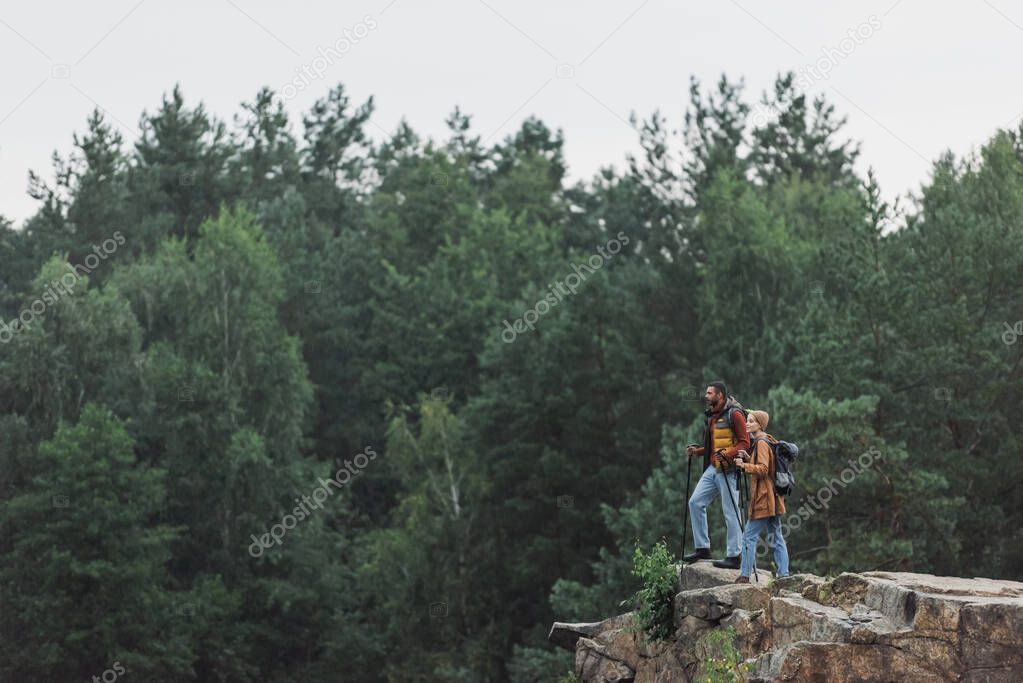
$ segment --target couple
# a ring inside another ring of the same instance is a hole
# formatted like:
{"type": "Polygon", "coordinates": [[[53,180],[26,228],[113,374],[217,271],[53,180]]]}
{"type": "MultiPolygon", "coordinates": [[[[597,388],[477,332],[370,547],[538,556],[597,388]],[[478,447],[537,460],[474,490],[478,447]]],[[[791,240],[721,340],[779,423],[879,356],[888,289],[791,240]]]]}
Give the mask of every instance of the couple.
{"type": "Polygon", "coordinates": [[[775,465],[773,452],[769,444],[775,440],[765,431],[769,420],[768,412],[758,410],[749,411],[748,418],[739,404],[729,396],[724,382],[717,381],[707,387],[705,398],[708,406],[703,446],[689,445],[686,452],[689,457],[703,456],[704,470],[688,503],[694,538],[695,552],[682,558],[687,563],[711,558],[706,509],[720,495],[727,529],[727,550],[725,559],[713,561],[714,566],[741,570],[737,583],[747,583],[755,562],[755,553],[760,534],[766,531],[768,544],[773,550],[778,576],[787,576],[789,572],[787,547],[781,530],[781,515],[785,513],[784,499],[776,494],[774,486],[775,465]],[[748,511],[748,522],[743,535],[738,512],[738,490],[739,470],[751,475],[750,501],[748,511]]]}

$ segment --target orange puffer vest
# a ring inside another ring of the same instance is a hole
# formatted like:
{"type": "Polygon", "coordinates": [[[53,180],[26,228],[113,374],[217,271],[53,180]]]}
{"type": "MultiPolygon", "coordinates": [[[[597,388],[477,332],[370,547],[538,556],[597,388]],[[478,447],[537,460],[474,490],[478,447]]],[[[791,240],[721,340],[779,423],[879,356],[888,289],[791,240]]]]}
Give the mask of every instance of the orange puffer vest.
{"type": "Polygon", "coordinates": [[[732,467],[729,462],[722,463],[711,457],[717,451],[730,449],[738,443],[730,418],[733,411],[742,409],[734,398],[729,396],[723,409],[715,415],[706,410],[707,418],[705,445],[705,455],[704,470],[713,461],[716,469],[721,470],[724,465],[724,471],[729,471],[732,467]]]}

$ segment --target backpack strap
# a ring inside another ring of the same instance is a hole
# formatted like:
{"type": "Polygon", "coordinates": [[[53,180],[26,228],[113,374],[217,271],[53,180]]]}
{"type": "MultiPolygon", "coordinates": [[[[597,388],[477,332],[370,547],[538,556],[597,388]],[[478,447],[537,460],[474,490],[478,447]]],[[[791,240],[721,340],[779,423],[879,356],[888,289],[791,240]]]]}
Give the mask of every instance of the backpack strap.
{"type": "Polygon", "coordinates": [[[729,397],[726,403],[725,409],[726,413],[726,420],[729,427],[734,433],[735,431],[733,415],[735,411],[743,410],[740,404],[735,401],[733,397],[729,397]]]}
{"type": "Polygon", "coordinates": [[[770,458],[768,475],[773,482],[776,472],[776,457],[774,457],[774,448],[770,439],[769,436],[758,436],[751,439],[751,455],[754,461],[759,450],[758,445],[761,441],[767,443],[772,455],[770,458]]]}
{"type": "Polygon", "coordinates": [[[751,437],[751,444],[750,449],[752,458],[755,460],[759,449],[758,447],[760,442],[766,440],[762,437],[751,437]]]}

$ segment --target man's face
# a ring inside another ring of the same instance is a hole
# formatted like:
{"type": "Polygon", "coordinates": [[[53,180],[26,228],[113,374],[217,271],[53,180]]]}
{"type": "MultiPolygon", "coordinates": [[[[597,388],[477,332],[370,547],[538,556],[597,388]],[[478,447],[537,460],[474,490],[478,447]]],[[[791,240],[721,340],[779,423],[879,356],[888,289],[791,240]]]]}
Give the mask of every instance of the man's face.
{"type": "Polygon", "coordinates": [[[718,390],[712,386],[708,386],[705,395],[705,399],[709,407],[713,408],[717,405],[720,397],[718,390]]]}

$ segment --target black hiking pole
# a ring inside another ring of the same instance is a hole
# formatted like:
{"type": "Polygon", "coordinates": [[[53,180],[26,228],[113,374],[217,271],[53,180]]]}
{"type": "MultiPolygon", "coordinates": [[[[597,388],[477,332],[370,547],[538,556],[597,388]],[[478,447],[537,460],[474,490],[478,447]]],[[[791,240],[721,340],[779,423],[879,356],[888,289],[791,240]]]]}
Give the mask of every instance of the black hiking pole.
{"type": "MultiPolygon", "coordinates": [[[[740,526],[741,536],[741,554],[744,556],[746,552],[744,533],[744,526],[741,515],[735,500],[732,496],[729,489],[728,496],[736,514],[737,520],[740,526]]],[[[733,463],[736,470],[735,475],[735,479],[737,491],[737,497],[741,492],[739,477],[739,468],[733,463]]],[[[753,569],[755,579],[759,584],[759,579],[754,558],[753,569]]],[[[727,472],[723,472],[726,480],[726,485],[728,482],[728,476],[727,472]]]]}
{"type": "Polygon", "coordinates": [[[688,527],[688,503],[690,491],[691,473],[691,467],[692,459],[687,452],[686,457],[688,462],[687,469],[686,489],[685,496],[683,500],[684,515],[683,520],[683,535],[681,556],[685,556],[685,550],[688,527]]]}
{"type": "MultiPolygon", "coordinates": [[[[737,470],[736,476],[740,478],[738,484],[740,491],[740,495],[743,499],[742,510],[746,510],[751,501],[749,475],[741,470],[737,470]]],[[[760,582],[754,560],[753,565],[753,571],[756,581],[760,582]]],[[[743,555],[746,551],[745,539],[743,539],[743,555]]]]}

